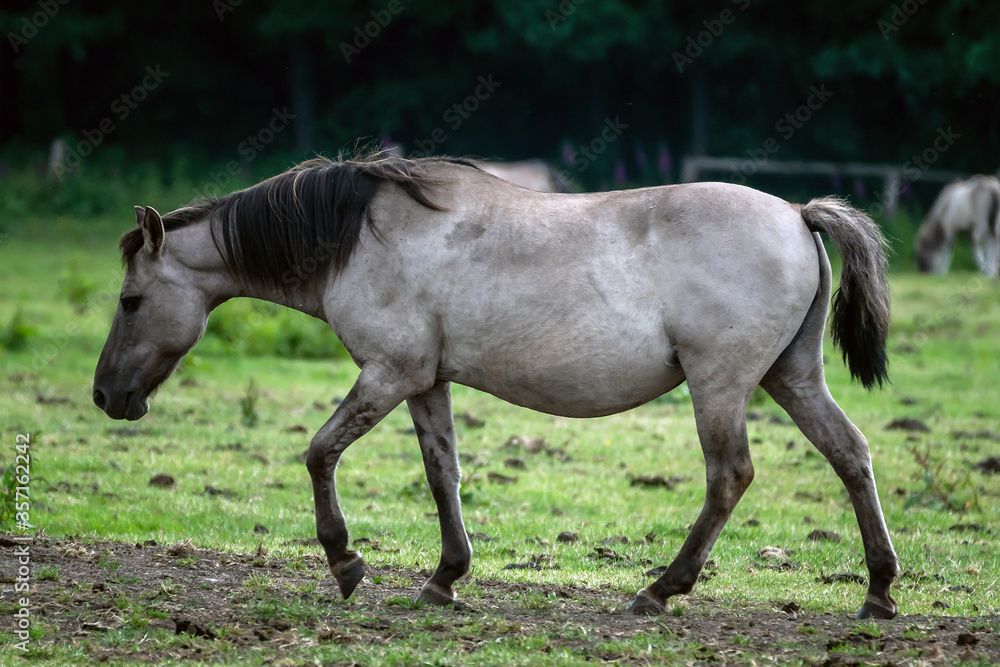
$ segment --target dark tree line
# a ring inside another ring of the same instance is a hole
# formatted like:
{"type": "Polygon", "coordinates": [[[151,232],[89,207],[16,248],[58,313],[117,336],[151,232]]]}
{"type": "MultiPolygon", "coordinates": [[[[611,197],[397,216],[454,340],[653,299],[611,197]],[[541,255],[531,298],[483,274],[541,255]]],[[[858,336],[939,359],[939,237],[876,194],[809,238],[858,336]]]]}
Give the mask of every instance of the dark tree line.
{"type": "Polygon", "coordinates": [[[116,145],[128,158],[165,160],[193,154],[202,159],[246,163],[239,146],[304,155],[350,147],[358,137],[399,143],[407,150],[517,158],[537,156],[566,163],[576,178],[593,185],[622,176],[632,182],[655,182],[685,154],[748,155],[769,145],[769,157],[902,163],[930,146],[943,128],[958,136],[936,167],[969,171],[996,171],[1000,158],[1000,3],[983,0],[876,0],[788,2],[769,0],[718,0],[714,3],[582,0],[490,0],[458,3],[440,0],[310,1],[203,0],[170,4],[67,0],[5,0],[0,11],[0,151],[46,151],[53,137],[64,137],[71,149],[86,141],[94,153],[116,145]],[[610,122],[621,130],[611,141],[600,138],[610,122]],[[276,114],[288,121],[276,130],[276,114]]]}

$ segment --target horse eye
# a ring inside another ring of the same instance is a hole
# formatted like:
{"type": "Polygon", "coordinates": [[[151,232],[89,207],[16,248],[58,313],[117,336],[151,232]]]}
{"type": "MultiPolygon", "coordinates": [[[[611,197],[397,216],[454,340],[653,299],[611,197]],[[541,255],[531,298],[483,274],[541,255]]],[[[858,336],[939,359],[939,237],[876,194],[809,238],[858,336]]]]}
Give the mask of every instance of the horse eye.
{"type": "Polygon", "coordinates": [[[142,299],[142,296],[136,296],[126,297],[122,296],[120,301],[123,311],[127,314],[135,311],[138,307],[142,299]]]}

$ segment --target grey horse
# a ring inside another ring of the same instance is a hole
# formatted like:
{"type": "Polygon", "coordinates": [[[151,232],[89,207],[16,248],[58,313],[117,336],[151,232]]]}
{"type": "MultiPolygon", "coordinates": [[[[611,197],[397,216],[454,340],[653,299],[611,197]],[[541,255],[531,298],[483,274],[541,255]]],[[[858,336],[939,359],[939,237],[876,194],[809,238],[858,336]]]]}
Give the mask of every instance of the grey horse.
{"type": "Polygon", "coordinates": [[[972,239],[975,259],[982,273],[988,277],[996,277],[1000,268],[1000,179],[994,176],[978,175],[965,180],[954,181],[945,187],[938,196],[919,231],[915,243],[919,272],[932,272],[943,275],[949,271],[955,237],[962,232],[968,232],[972,239]]]}
{"type": "Polygon", "coordinates": [[[832,288],[831,268],[818,232],[829,234],[843,258],[840,288],[833,304],[833,334],[853,375],[868,389],[885,382],[889,301],[882,234],[870,218],[837,199],[824,197],[800,206],[739,185],[704,183],[591,194],[542,194],[511,185],[460,159],[380,159],[308,162],[243,191],[183,208],[161,218],[155,209],[136,207],[137,225],[119,243],[127,269],[117,310],[96,370],[93,399],[111,418],[137,420],[148,411],[148,397],[201,337],[211,310],[231,297],[259,297],[328,321],[361,370],[355,385],[310,444],[306,463],[313,483],[318,538],[345,599],[365,576],[363,557],[349,547],[349,535],[335,489],[335,470],[344,451],[404,400],[408,404],[441,525],[441,562],[418,596],[421,601],[442,606],[456,601],[453,584],[470,571],[472,552],[459,505],[460,473],[450,396],[450,383],[461,383],[534,410],[571,417],[595,417],[629,410],[687,382],[706,463],[707,493],[704,506],[676,557],[658,580],[638,592],[630,606],[635,613],[659,614],[671,596],[691,591],[715,541],[754,476],[746,429],[747,402],[758,384],[768,392],[833,466],[849,492],[860,527],[871,580],[858,617],[892,618],[898,610],[889,588],[899,570],[877,494],[867,441],[832,399],[824,379],[822,343],[832,288]]]}

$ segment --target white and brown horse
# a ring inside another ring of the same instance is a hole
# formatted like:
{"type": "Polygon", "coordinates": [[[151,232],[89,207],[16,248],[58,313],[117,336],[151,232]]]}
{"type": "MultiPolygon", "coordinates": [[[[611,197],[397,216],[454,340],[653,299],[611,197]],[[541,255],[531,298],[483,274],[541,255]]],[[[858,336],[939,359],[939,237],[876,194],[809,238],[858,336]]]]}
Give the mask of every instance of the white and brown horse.
{"type": "Polygon", "coordinates": [[[935,201],[918,233],[916,244],[918,268],[921,272],[947,273],[951,262],[954,240],[958,234],[968,232],[972,239],[975,259],[982,273],[989,277],[996,277],[1000,268],[1000,181],[996,176],[978,175],[965,180],[952,182],[944,188],[935,201]]]}
{"type": "Polygon", "coordinates": [[[111,418],[137,420],[149,410],[147,398],[202,336],[211,309],[234,296],[255,297],[282,304],[328,321],[361,369],[350,393],[312,440],[307,459],[316,505],[317,533],[343,596],[349,596],[365,574],[363,559],[350,545],[335,486],[335,470],[344,451],[404,400],[408,403],[440,522],[443,546],[440,563],[418,598],[437,605],[455,601],[454,582],[469,572],[472,554],[460,507],[460,473],[450,396],[452,381],[480,389],[512,403],[555,415],[593,417],[629,410],[687,382],[707,467],[707,494],[703,509],[674,560],[658,580],[638,592],[630,608],[639,613],[659,613],[670,596],[690,592],[720,532],[754,476],[746,428],[747,403],[758,384],[771,394],[828,460],[847,487],[859,524],[871,581],[858,617],[892,618],[899,610],[889,591],[899,567],[880,508],[867,441],[831,398],[824,379],[822,343],[833,280],[819,232],[829,234],[843,258],[840,288],[833,305],[833,332],[853,376],[870,388],[885,381],[889,303],[882,235],[869,217],[832,197],[795,205],[743,186],[704,183],[592,194],[540,194],[511,185],[459,159],[313,161],[240,192],[160,216],[153,208],[136,208],[138,225],[120,243],[127,268],[118,309],[96,369],[93,399],[111,418]]]}

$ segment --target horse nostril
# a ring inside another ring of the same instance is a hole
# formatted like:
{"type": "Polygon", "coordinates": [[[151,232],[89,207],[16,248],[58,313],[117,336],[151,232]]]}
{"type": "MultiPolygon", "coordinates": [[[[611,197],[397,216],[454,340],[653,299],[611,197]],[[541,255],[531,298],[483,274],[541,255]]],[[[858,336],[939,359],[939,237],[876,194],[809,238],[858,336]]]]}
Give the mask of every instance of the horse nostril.
{"type": "Polygon", "coordinates": [[[107,403],[107,398],[103,391],[99,389],[95,388],[93,392],[93,400],[96,406],[103,410],[105,410],[107,403]]]}

